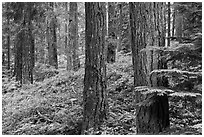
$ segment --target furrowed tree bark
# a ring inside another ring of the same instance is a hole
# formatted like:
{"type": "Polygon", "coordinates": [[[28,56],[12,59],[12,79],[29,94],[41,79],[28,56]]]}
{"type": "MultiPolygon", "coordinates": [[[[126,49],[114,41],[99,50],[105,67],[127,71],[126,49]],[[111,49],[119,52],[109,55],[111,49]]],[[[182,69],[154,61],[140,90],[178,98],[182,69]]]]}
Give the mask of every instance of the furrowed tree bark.
{"type": "Polygon", "coordinates": [[[34,59],[34,39],[32,33],[32,22],[31,24],[32,18],[32,13],[33,3],[26,3],[24,4],[23,17],[23,25],[22,23],[23,28],[21,30],[17,35],[15,41],[16,41],[15,46],[15,71],[16,79],[18,82],[19,80],[21,84],[26,84],[33,83],[33,77],[34,59]]]}
{"type": "MultiPolygon", "coordinates": [[[[165,3],[149,2],[144,3],[140,2],[135,3],[129,2],[130,14],[131,37],[132,51],[133,60],[134,78],[134,82],[135,86],[145,86],[153,87],[160,86],[159,81],[155,75],[150,80],[150,72],[161,67],[159,60],[159,54],[153,50],[148,50],[153,46],[159,47],[161,46],[165,46],[165,38],[164,23],[165,25],[164,16],[164,7],[165,3]],[[145,51],[140,52],[145,47],[145,51]]],[[[150,93],[149,91],[145,93],[141,92],[144,88],[142,87],[142,90],[136,90],[135,96],[136,112],[136,128],[137,134],[153,133],[157,133],[161,131],[165,128],[169,126],[169,121],[168,98],[166,94],[161,95],[153,90],[150,93]],[[164,104],[166,105],[159,105],[164,104]]]]}
{"type": "MultiPolygon", "coordinates": [[[[7,34],[7,68],[9,71],[10,67],[10,29],[8,28],[7,31],[8,31],[7,34]]],[[[10,19],[8,15],[7,16],[7,27],[9,26],[10,22],[10,19]]],[[[9,10],[9,6],[7,3],[6,7],[7,5],[7,12],[9,10]]]]}
{"type": "Polygon", "coordinates": [[[86,39],[85,48],[86,48],[85,55],[85,73],[84,80],[83,103],[83,108],[84,106],[83,115],[83,119],[82,134],[86,134],[86,130],[93,128],[94,132],[95,131],[99,128],[103,121],[106,117],[107,110],[106,97],[106,81],[105,77],[106,77],[105,53],[105,3],[97,2],[87,2],[89,3],[85,3],[85,12],[86,22],[85,35],[86,39]]]}
{"type": "Polygon", "coordinates": [[[136,130],[137,134],[157,134],[162,131],[166,128],[168,128],[170,124],[169,117],[169,108],[168,97],[167,93],[164,92],[159,89],[155,88],[135,87],[134,92],[137,93],[137,97],[138,101],[136,104],[136,130]]]}
{"type": "MultiPolygon", "coordinates": [[[[48,29],[48,36],[49,34],[48,38],[49,42],[48,40],[48,51],[49,65],[54,66],[57,70],[58,66],[57,53],[57,39],[56,28],[56,24],[57,18],[56,20],[56,15],[54,15],[52,16],[50,21],[47,22],[49,22],[48,29]]],[[[49,5],[51,9],[52,12],[54,12],[54,3],[52,2],[50,2],[49,5]]]]}
{"type": "Polygon", "coordinates": [[[76,71],[80,67],[80,63],[78,55],[78,18],[77,13],[78,15],[77,8],[77,2],[70,2],[70,11],[69,15],[70,13],[69,20],[69,47],[71,52],[72,64],[72,69],[76,71]]]}
{"type": "Polygon", "coordinates": [[[29,58],[30,56],[29,61],[30,61],[29,70],[29,78],[32,85],[33,83],[33,70],[35,66],[35,43],[34,38],[32,32],[32,27],[33,29],[32,24],[32,11],[33,3],[28,3],[28,12],[29,10],[28,19],[28,28],[29,36],[30,54],[29,58]]]}
{"type": "Polygon", "coordinates": [[[65,49],[67,60],[66,58],[67,63],[66,66],[66,70],[68,70],[68,71],[72,69],[72,62],[70,54],[71,54],[69,50],[71,49],[69,49],[68,40],[68,36],[69,38],[68,33],[68,15],[69,17],[68,8],[68,4],[69,3],[65,2],[65,10],[67,14],[65,25],[65,49]]]}
{"type": "Polygon", "coordinates": [[[148,82],[146,78],[147,77],[145,73],[146,66],[145,65],[146,61],[145,59],[146,55],[141,53],[140,50],[142,50],[146,45],[145,41],[146,37],[146,33],[145,14],[146,14],[144,10],[141,9],[144,8],[144,4],[138,3],[137,4],[133,3],[129,3],[130,19],[131,35],[131,39],[132,57],[134,73],[134,85],[137,86],[142,86],[147,85],[148,82]]]}
{"type": "Polygon", "coordinates": [[[159,69],[160,65],[159,64],[159,54],[153,50],[148,50],[148,46],[149,47],[155,46],[157,47],[161,47],[165,46],[165,17],[164,15],[165,3],[130,3],[130,16],[131,36],[131,40],[133,60],[134,76],[135,87],[136,86],[148,85],[151,86],[158,86],[158,80],[156,76],[153,76],[151,80],[150,81],[149,76],[150,72],[156,69],[159,69]],[[147,49],[145,52],[140,52],[143,48],[147,49]]]}

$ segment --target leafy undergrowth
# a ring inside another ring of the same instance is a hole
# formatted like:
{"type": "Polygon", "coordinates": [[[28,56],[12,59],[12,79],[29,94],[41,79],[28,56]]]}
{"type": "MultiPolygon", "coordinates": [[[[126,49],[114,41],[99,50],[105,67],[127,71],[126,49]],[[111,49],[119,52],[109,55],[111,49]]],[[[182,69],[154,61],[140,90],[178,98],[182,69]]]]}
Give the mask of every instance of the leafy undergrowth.
{"type": "MultiPolygon", "coordinates": [[[[26,85],[20,88],[12,79],[3,78],[3,83],[2,108],[2,134],[24,135],[54,135],[59,134],[63,135],[72,134],[80,134],[82,118],[82,98],[83,86],[84,68],[82,68],[76,72],[59,71],[59,73],[50,77],[50,75],[41,82],[36,82],[32,85],[26,85]]],[[[134,96],[132,91],[133,87],[133,74],[131,58],[130,54],[123,55],[119,54],[119,61],[112,64],[108,64],[107,69],[108,84],[107,86],[109,110],[108,114],[108,118],[97,133],[98,134],[113,134],[115,135],[136,134],[135,129],[135,109],[134,96]]],[[[160,133],[161,134],[202,134],[202,110],[201,112],[202,104],[201,95],[199,94],[181,93],[174,92],[169,95],[170,113],[170,128],[160,133]]]]}
{"type": "MultiPolygon", "coordinates": [[[[24,134],[28,135],[51,134],[79,134],[82,117],[82,104],[81,106],[83,83],[82,75],[84,75],[82,69],[77,72],[71,72],[71,74],[64,71],[55,76],[45,80],[42,82],[37,82],[33,85],[26,85],[21,88],[22,89],[10,91],[3,95],[2,107],[3,111],[2,118],[2,128],[3,126],[2,134],[24,134]]],[[[8,88],[4,88],[5,90],[8,88]]]]}

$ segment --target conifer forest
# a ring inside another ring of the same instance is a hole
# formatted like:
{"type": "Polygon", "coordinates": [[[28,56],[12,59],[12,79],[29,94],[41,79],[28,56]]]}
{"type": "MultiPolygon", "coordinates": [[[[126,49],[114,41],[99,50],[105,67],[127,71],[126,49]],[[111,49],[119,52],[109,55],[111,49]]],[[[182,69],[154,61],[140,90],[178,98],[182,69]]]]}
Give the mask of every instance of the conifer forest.
{"type": "Polygon", "coordinates": [[[2,2],[2,42],[1,46],[2,76],[2,111],[2,135],[202,135],[202,2],[68,2],[2,2]]]}

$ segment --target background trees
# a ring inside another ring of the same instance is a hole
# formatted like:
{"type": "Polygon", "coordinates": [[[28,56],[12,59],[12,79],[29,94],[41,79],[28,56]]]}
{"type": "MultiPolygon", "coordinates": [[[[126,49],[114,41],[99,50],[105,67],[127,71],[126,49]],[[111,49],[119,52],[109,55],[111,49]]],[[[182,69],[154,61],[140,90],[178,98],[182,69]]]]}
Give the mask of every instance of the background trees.
{"type": "Polygon", "coordinates": [[[48,53],[49,65],[53,66],[57,69],[58,68],[57,51],[57,35],[56,31],[57,27],[57,21],[56,16],[54,10],[55,12],[55,3],[50,2],[49,4],[48,2],[48,12],[51,12],[51,17],[50,15],[51,19],[48,19],[47,34],[48,49],[48,53]]]}
{"type": "Polygon", "coordinates": [[[202,124],[202,47],[202,3],[192,2],[178,2],[172,3],[144,2],[131,3],[125,2],[97,3],[69,3],[61,2],[53,3],[49,2],[31,3],[6,2],[2,4],[2,103],[2,134],[9,134],[131,134],[146,133],[171,134],[201,134],[202,124]],[[170,121],[170,129],[163,131],[168,126],[170,121]]]}
{"type": "MultiPolygon", "coordinates": [[[[32,32],[32,19],[33,21],[35,15],[34,10],[35,12],[34,4],[32,3],[7,3],[7,6],[14,10],[9,11],[7,7],[7,17],[9,16],[17,23],[19,23],[18,32],[15,39],[15,48],[14,46],[15,54],[15,58],[14,75],[16,76],[16,80],[19,81],[21,82],[19,83],[33,83],[33,73],[32,71],[34,67],[34,40],[32,32]]],[[[7,41],[7,44],[10,46],[10,42],[7,41]]],[[[9,52],[7,56],[10,58],[10,56],[9,52]]],[[[8,40],[9,37],[7,37],[7,40],[8,40]]],[[[7,51],[10,52],[10,50],[7,51]]],[[[10,62],[9,60],[8,63],[10,62]]]]}
{"type": "Polygon", "coordinates": [[[77,3],[75,2],[71,2],[70,5],[69,25],[68,29],[69,27],[69,36],[68,34],[69,41],[68,46],[69,44],[69,50],[68,54],[70,54],[69,57],[71,61],[70,68],[74,70],[76,70],[80,67],[80,63],[78,55],[78,22],[77,7],[77,3]]]}

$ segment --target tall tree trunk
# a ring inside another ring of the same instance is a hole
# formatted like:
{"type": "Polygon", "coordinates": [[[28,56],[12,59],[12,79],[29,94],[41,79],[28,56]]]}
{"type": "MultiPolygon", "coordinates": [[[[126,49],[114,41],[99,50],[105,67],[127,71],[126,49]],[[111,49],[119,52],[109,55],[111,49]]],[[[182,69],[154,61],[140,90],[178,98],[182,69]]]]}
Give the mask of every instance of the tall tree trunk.
{"type": "MultiPolygon", "coordinates": [[[[8,30],[7,35],[7,68],[9,71],[10,67],[10,31],[9,27],[8,27],[10,23],[10,19],[8,15],[7,16],[7,25],[8,29],[7,32],[8,30]]],[[[7,10],[9,10],[9,6],[7,3],[7,10]]]]}
{"type": "Polygon", "coordinates": [[[133,3],[129,3],[130,19],[131,37],[132,58],[133,63],[134,75],[134,85],[137,86],[142,86],[147,85],[147,81],[145,71],[146,67],[145,65],[146,61],[145,58],[147,56],[139,51],[146,47],[146,29],[145,14],[146,16],[145,10],[142,10],[143,7],[144,9],[144,4],[138,3],[137,4],[133,3]]]}
{"type": "Polygon", "coordinates": [[[78,19],[77,12],[78,14],[77,9],[77,2],[70,2],[70,8],[69,25],[69,47],[71,52],[72,60],[72,65],[73,63],[72,67],[74,67],[71,69],[75,70],[79,70],[77,69],[81,66],[80,65],[78,54],[78,19]]]}
{"type": "Polygon", "coordinates": [[[16,37],[18,37],[14,40],[16,40],[15,45],[15,59],[14,70],[14,74],[16,77],[16,81],[19,81],[22,85],[22,68],[23,70],[22,63],[23,49],[22,40],[23,38],[21,34],[21,32],[19,32],[16,37]]]}
{"type": "Polygon", "coordinates": [[[157,79],[154,75],[150,81],[149,76],[150,72],[154,70],[159,68],[159,54],[153,50],[148,50],[149,48],[148,47],[156,46],[161,47],[161,46],[165,46],[165,40],[164,42],[165,37],[164,28],[165,28],[164,13],[164,3],[138,3],[136,4],[130,3],[130,16],[131,36],[131,40],[133,59],[134,76],[135,80],[135,86],[148,85],[146,84],[153,86],[157,86],[157,79]],[[147,48],[146,52],[140,52],[142,48],[147,48]]]}
{"type": "Polygon", "coordinates": [[[172,37],[176,36],[175,35],[175,9],[173,7],[173,12],[172,19],[173,17],[172,28],[172,37]]]}
{"type": "Polygon", "coordinates": [[[33,3],[28,3],[26,2],[24,6],[23,15],[23,25],[22,23],[23,28],[17,35],[15,49],[15,70],[16,80],[21,82],[23,84],[33,83],[33,77],[34,59],[34,39],[32,33],[32,22],[31,24],[32,17],[32,13],[33,3]]]}
{"type": "Polygon", "coordinates": [[[122,48],[122,35],[121,37],[122,29],[122,23],[123,25],[122,20],[122,3],[120,3],[118,4],[119,10],[119,19],[118,32],[118,43],[117,52],[120,52],[122,48]]]}
{"type": "Polygon", "coordinates": [[[105,33],[108,38],[109,31],[108,27],[109,29],[109,19],[108,15],[109,17],[108,10],[108,4],[109,6],[108,1],[105,5],[106,11],[106,21],[105,25],[106,29],[105,32],[107,33],[105,33]]]}
{"type": "Polygon", "coordinates": [[[31,64],[30,65],[29,76],[31,84],[33,84],[33,70],[35,66],[35,44],[34,37],[33,36],[31,26],[32,28],[31,23],[29,27],[30,39],[30,47],[31,45],[30,50],[30,62],[31,64]]]}
{"type": "Polygon", "coordinates": [[[86,42],[85,46],[86,50],[85,55],[85,73],[84,82],[83,103],[84,107],[83,114],[83,119],[82,134],[85,134],[85,130],[92,128],[96,131],[100,126],[100,125],[106,117],[107,110],[106,97],[106,69],[104,51],[105,53],[105,3],[97,2],[87,2],[89,3],[85,3],[85,8],[86,26],[85,30],[86,42]]]}
{"type": "MultiPolygon", "coordinates": [[[[47,40],[45,40],[47,44],[47,48],[46,46],[47,52],[48,53],[45,60],[46,65],[47,64],[49,64],[50,56],[51,58],[50,45],[50,30],[49,32],[50,28],[49,23],[49,18],[50,17],[46,16],[46,34],[45,39],[47,40]]],[[[46,13],[49,13],[50,11],[49,6],[49,2],[47,2],[46,5],[46,13]]]]}
{"type": "MultiPolygon", "coordinates": [[[[67,18],[66,16],[65,29],[65,50],[67,59],[66,70],[71,70],[72,67],[70,66],[72,66],[70,53],[69,53],[68,38],[68,16],[67,18]]],[[[69,15],[68,12],[68,4],[69,3],[65,2],[65,10],[67,14],[67,16],[69,15]]]]}
{"type": "Polygon", "coordinates": [[[114,2],[108,2],[108,46],[107,61],[108,63],[112,63],[115,62],[116,56],[116,52],[117,44],[116,39],[117,41],[117,23],[118,25],[116,17],[116,10],[115,12],[116,7],[114,2]]]}
{"type": "MultiPolygon", "coordinates": [[[[160,13],[161,17],[158,21],[159,21],[161,25],[160,24],[161,29],[163,29],[161,36],[161,39],[164,39],[162,40],[161,41],[161,44],[158,46],[162,47],[166,46],[165,42],[166,36],[166,3],[161,3],[160,7],[161,7],[160,13]]],[[[168,87],[168,78],[164,76],[160,77],[157,77],[157,86],[161,86],[168,87]]],[[[158,69],[168,69],[167,62],[166,63],[165,59],[157,59],[159,60],[158,63],[158,69]]],[[[166,53],[162,52],[158,55],[160,56],[164,56],[164,54],[166,53]]]]}
{"type": "Polygon", "coordinates": [[[166,3],[162,3],[161,5],[160,14],[160,20],[162,25],[160,26],[162,31],[161,34],[161,45],[159,46],[166,46],[167,42],[166,44],[166,31],[167,31],[166,27],[167,23],[166,18],[166,3]]]}
{"type": "MultiPolygon", "coordinates": [[[[182,42],[183,30],[183,22],[184,24],[183,19],[183,15],[179,13],[176,11],[175,12],[175,36],[176,36],[178,41],[181,43],[182,42]]],[[[178,4],[176,1],[175,4],[178,4]]]]}
{"type": "MultiPolygon", "coordinates": [[[[57,53],[57,39],[56,28],[56,24],[57,18],[56,20],[56,15],[54,15],[53,17],[52,15],[51,22],[50,20],[48,31],[49,29],[49,37],[50,43],[48,43],[48,49],[49,63],[50,65],[55,67],[56,69],[58,68],[57,53]]],[[[52,12],[54,13],[54,3],[52,2],[50,2],[50,7],[52,12]]]]}
{"type": "Polygon", "coordinates": [[[31,83],[33,84],[33,70],[35,66],[35,43],[34,38],[32,32],[32,27],[33,29],[32,24],[32,15],[31,11],[32,13],[32,8],[34,3],[28,3],[28,12],[29,10],[28,19],[29,17],[28,24],[28,31],[29,35],[30,55],[30,59],[29,59],[30,61],[29,70],[30,68],[29,73],[29,78],[31,83]]]}
{"type": "MultiPolygon", "coordinates": [[[[45,64],[45,53],[46,43],[45,45],[46,41],[46,35],[42,34],[40,36],[40,42],[43,43],[43,44],[37,47],[35,48],[37,48],[35,58],[35,62],[37,62],[45,64]]],[[[41,26],[41,22],[39,21],[37,21],[37,25],[40,27],[41,26]]]]}
{"type": "Polygon", "coordinates": [[[105,5],[105,61],[107,62],[108,48],[108,20],[109,22],[108,15],[108,2],[106,2],[105,5]]]}
{"type": "MultiPolygon", "coordinates": [[[[135,3],[129,3],[130,13],[131,38],[131,42],[133,59],[134,81],[135,86],[145,86],[148,85],[153,87],[158,86],[158,80],[156,76],[150,77],[150,72],[156,69],[160,69],[159,62],[159,54],[153,50],[151,50],[151,47],[157,47],[164,46],[164,36],[165,38],[164,27],[165,23],[164,18],[164,7],[165,3],[153,2],[155,3],[149,2],[144,3],[140,2],[135,3]],[[146,52],[140,52],[144,47],[146,52]]],[[[147,94],[140,91],[147,91],[143,89],[144,90],[136,90],[135,94],[136,110],[136,131],[138,134],[145,133],[157,133],[161,131],[165,128],[169,126],[169,115],[168,102],[168,98],[166,94],[162,96],[153,90],[147,94]]],[[[136,88],[142,88],[138,87],[136,88]]]]}
{"type": "Polygon", "coordinates": [[[171,23],[171,10],[170,6],[171,6],[170,2],[168,2],[168,39],[167,46],[170,47],[170,40],[171,34],[170,36],[171,27],[170,29],[171,23]]]}
{"type": "Polygon", "coordinates": [[[26,30],[22,32],[24,36],[23,45],[26,48],[23,48],[23,84],[29,83],[29,82],[33,83],[33,76],[34,60],[34,39],[32,35],[32,23],[31,25],[32,17],[32,11],[33,3],[26,3],[25,10],[26,8],[24,15],[25,26],[26,30]],[[28,36],[25,36],[26,35],[28,36]]]}

